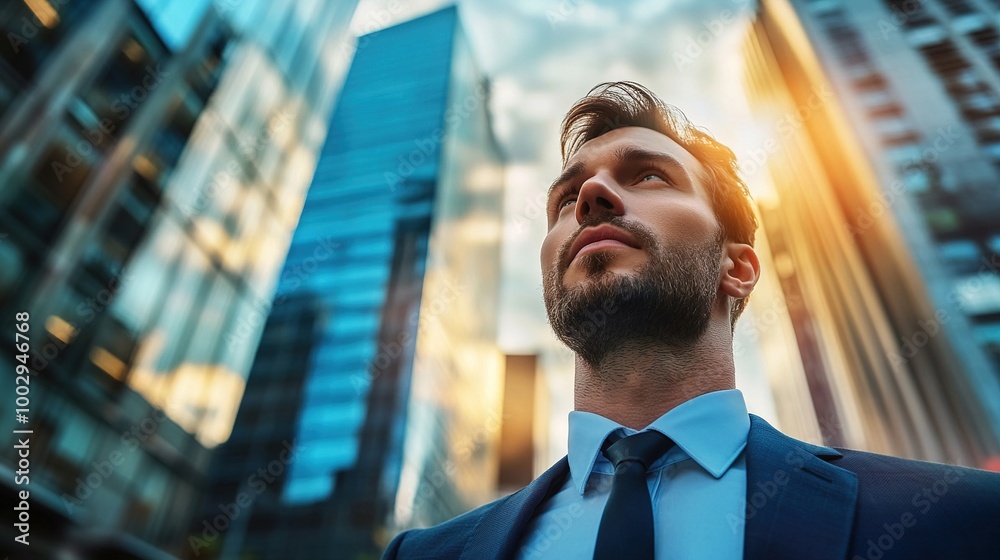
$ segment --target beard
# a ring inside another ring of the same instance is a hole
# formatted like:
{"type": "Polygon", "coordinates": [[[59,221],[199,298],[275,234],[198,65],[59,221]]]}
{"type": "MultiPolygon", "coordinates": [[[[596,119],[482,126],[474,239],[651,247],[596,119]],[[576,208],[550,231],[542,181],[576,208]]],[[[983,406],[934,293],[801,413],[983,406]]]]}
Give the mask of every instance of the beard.
{"type": "Polygon", "coordinates": [[[568,267],[567,257],[572,237],[560,248],[557,267],[543,278],[546,312],[556,336],[588,364],[597,368],[608,355],[629,342],[653,342],[681,346],[698,340],[707,330],[718,291],[722,238],[721,232],[712,241],[696,246],[663,247],[645,226],[616,217],[583,223],[580,228],[606,223],[631,233],[648,255],[648,262],[635,274],[621,275],[605,268],[616,258],[604,250],[577,257],[576,261],[586,272],[588,278],[578,285],[566,289],[562,282],[568,267]]]}

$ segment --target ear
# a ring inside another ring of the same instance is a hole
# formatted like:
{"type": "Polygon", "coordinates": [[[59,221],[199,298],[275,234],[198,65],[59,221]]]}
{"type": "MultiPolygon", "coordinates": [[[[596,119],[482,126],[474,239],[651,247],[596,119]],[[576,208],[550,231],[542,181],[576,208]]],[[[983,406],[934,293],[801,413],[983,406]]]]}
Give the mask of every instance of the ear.
{"type": "Polygon", "coordinates": [[[753,248],[748,244],[727,242],[724,247],[720,271],[719,288],[725,294],[735,299],[741,299],[750,295],[759,278],[760,268],[758,258],[753,248]]]}

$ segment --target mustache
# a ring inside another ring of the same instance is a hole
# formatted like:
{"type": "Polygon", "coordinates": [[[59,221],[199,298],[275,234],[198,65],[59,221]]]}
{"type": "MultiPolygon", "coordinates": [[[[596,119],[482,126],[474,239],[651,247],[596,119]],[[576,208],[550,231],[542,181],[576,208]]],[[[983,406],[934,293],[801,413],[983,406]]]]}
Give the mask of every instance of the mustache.
{"type": "Polygon", "coordinates": [[[559,277],[561,278],[569,266],[569,253],[573,243],[586,228],[607,224],[627,232],[637,240],[643,249],[650,250],[657,248],[656,236],[643,224],[625,219],[620,216],[597,216],[593,218],[587,217],[580,224],[576,232],[565,240],[559,248],[557,260],[559,267],[559,277]]]}

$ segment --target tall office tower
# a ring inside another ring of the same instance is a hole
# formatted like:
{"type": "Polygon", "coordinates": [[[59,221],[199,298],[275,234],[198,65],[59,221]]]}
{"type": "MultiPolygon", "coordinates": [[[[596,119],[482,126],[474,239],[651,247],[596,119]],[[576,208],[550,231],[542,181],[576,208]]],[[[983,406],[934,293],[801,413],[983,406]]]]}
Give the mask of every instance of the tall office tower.
{"type": "Polygon", "coordinates": [[[1000,82],[996,3],[962,1],[764,0],[746,43],[747,82],[752,108],[766,131],[748,166],[769,168],[776,188],[777,200],[761,200],[761,212],[793,321],[814,402],[828,441],[906,456],[981,466],[1000,449],[1000,189],[1000,82]]]}
{"type": "MultiPolygon", "coordinates": [[[[336,62],[354,4],[263,2],[223,3],[221,15],[210,2],[105,0],[90,2],[31,1],[3,3],[0,16],[4,39],[0,51],[0,315],[11,319],[22,312],[30,314],[30,404],[24,428],[32,430],[30,476],[32,552],[44,558],[74,552],[89,557],[156,557],[185,550],[190,519],[202,499],[211,449],[228,437],[283,257],[323,138],[337,83],[336,62]],[[241,27],[250,14],[254,27],[241,27]]],[[[0,454],[0,491],[9,504],[20,489],[12,473],[19,461],[10,429],[5,429],[0,454]]],[[[3,387],[14,395],[15,347],[0,349],[3,387]]],[[[13,424],[14,399],[3,399],[0,411],[13,424]]],[[[12,546],[14,527],[2,528],[4,547],[12,546]]]]}
{"type": "MultiPolygon", "coordinates": [[[[193,528],[187,558],[233,558],[260,535],[276,529],[285,519],[289,526],[314,532],[322,529],[325,519],[321,511],[282,512],[281,491],[285,473],[300,451],[294,420],[302,406],[305,385],[312,362],[312,355],[329,320],[322,296],[306,290],[298,290],[275,303],[266,321],[231,437],[214,455],[205,505],[193,528]],[[223,539],[216,536],[224,531],[223,539]]],[[[298,545],[286,541],[280,544],[287,553],[298,545]]],[[[288,540],[310,538],[308,533],[288,540]]]]}
{"type": "MultiPolygon", "coordinates": [[[[261,557],[328,558],[332,550],[340,558],[375,558],[398,527],[433,524],[494,497],[497,464],[494,442],[499,436],[503,357],[495,345],[503,173],[487,113],[488,92],[452,7],[361,37],[282,273],[273,314],[304,291],[314,295],[329,322],[311,341],[300,407],[296,414],[281,412],[268,422],[290,422],[297,454],[281,477],[268,487],[277,497],[260,496],[270,504],[280,500],[282,508],[254,508],[238,546],[223,542],[220,553],[235,550],[261,557]]],[[[240,483],[283,449],[272,442],[264,452],[256,444],[221,455],[217,469],[240,483]]],[[[298,379],[303,372],[262,355],[271,365],[254,365],[245,407],[264,399],[284,378],[298,379]],[[257,384],[257,375],[274,381],[257,384]]],[[[278,323],[293,322],[284,311],[264,335],[261,348],[274,346],[268,339],[289,336],[278,323]]],[[[234,499],[230,494],[207,504],[209,514],[234,499]]],[[[233,436],[234,447],[252,425],[240,421],[233,436]]]]}

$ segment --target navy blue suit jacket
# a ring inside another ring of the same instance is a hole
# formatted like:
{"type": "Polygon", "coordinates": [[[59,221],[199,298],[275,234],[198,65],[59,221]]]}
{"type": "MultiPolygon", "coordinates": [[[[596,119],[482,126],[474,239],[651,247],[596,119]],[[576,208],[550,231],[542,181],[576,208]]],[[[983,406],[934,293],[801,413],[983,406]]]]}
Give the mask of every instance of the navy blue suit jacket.
{"type": "MultiPolygon", "coordinates": [[[[841,450],[809,444],[784,435],[753,414],[746,449],[747,488],[744,547],[744,558],[754,560],[788,560],[1000,559],[1000,473],[897,458],[850,450],[841,450]]],[[[387,547],[383,560],[453,559],[472,560],[497,560],[514,558],[535,508],[564,484],[569,470],[565,457],[525,488],[432,528],[407,531],[397,536],[387,547]]]]}

